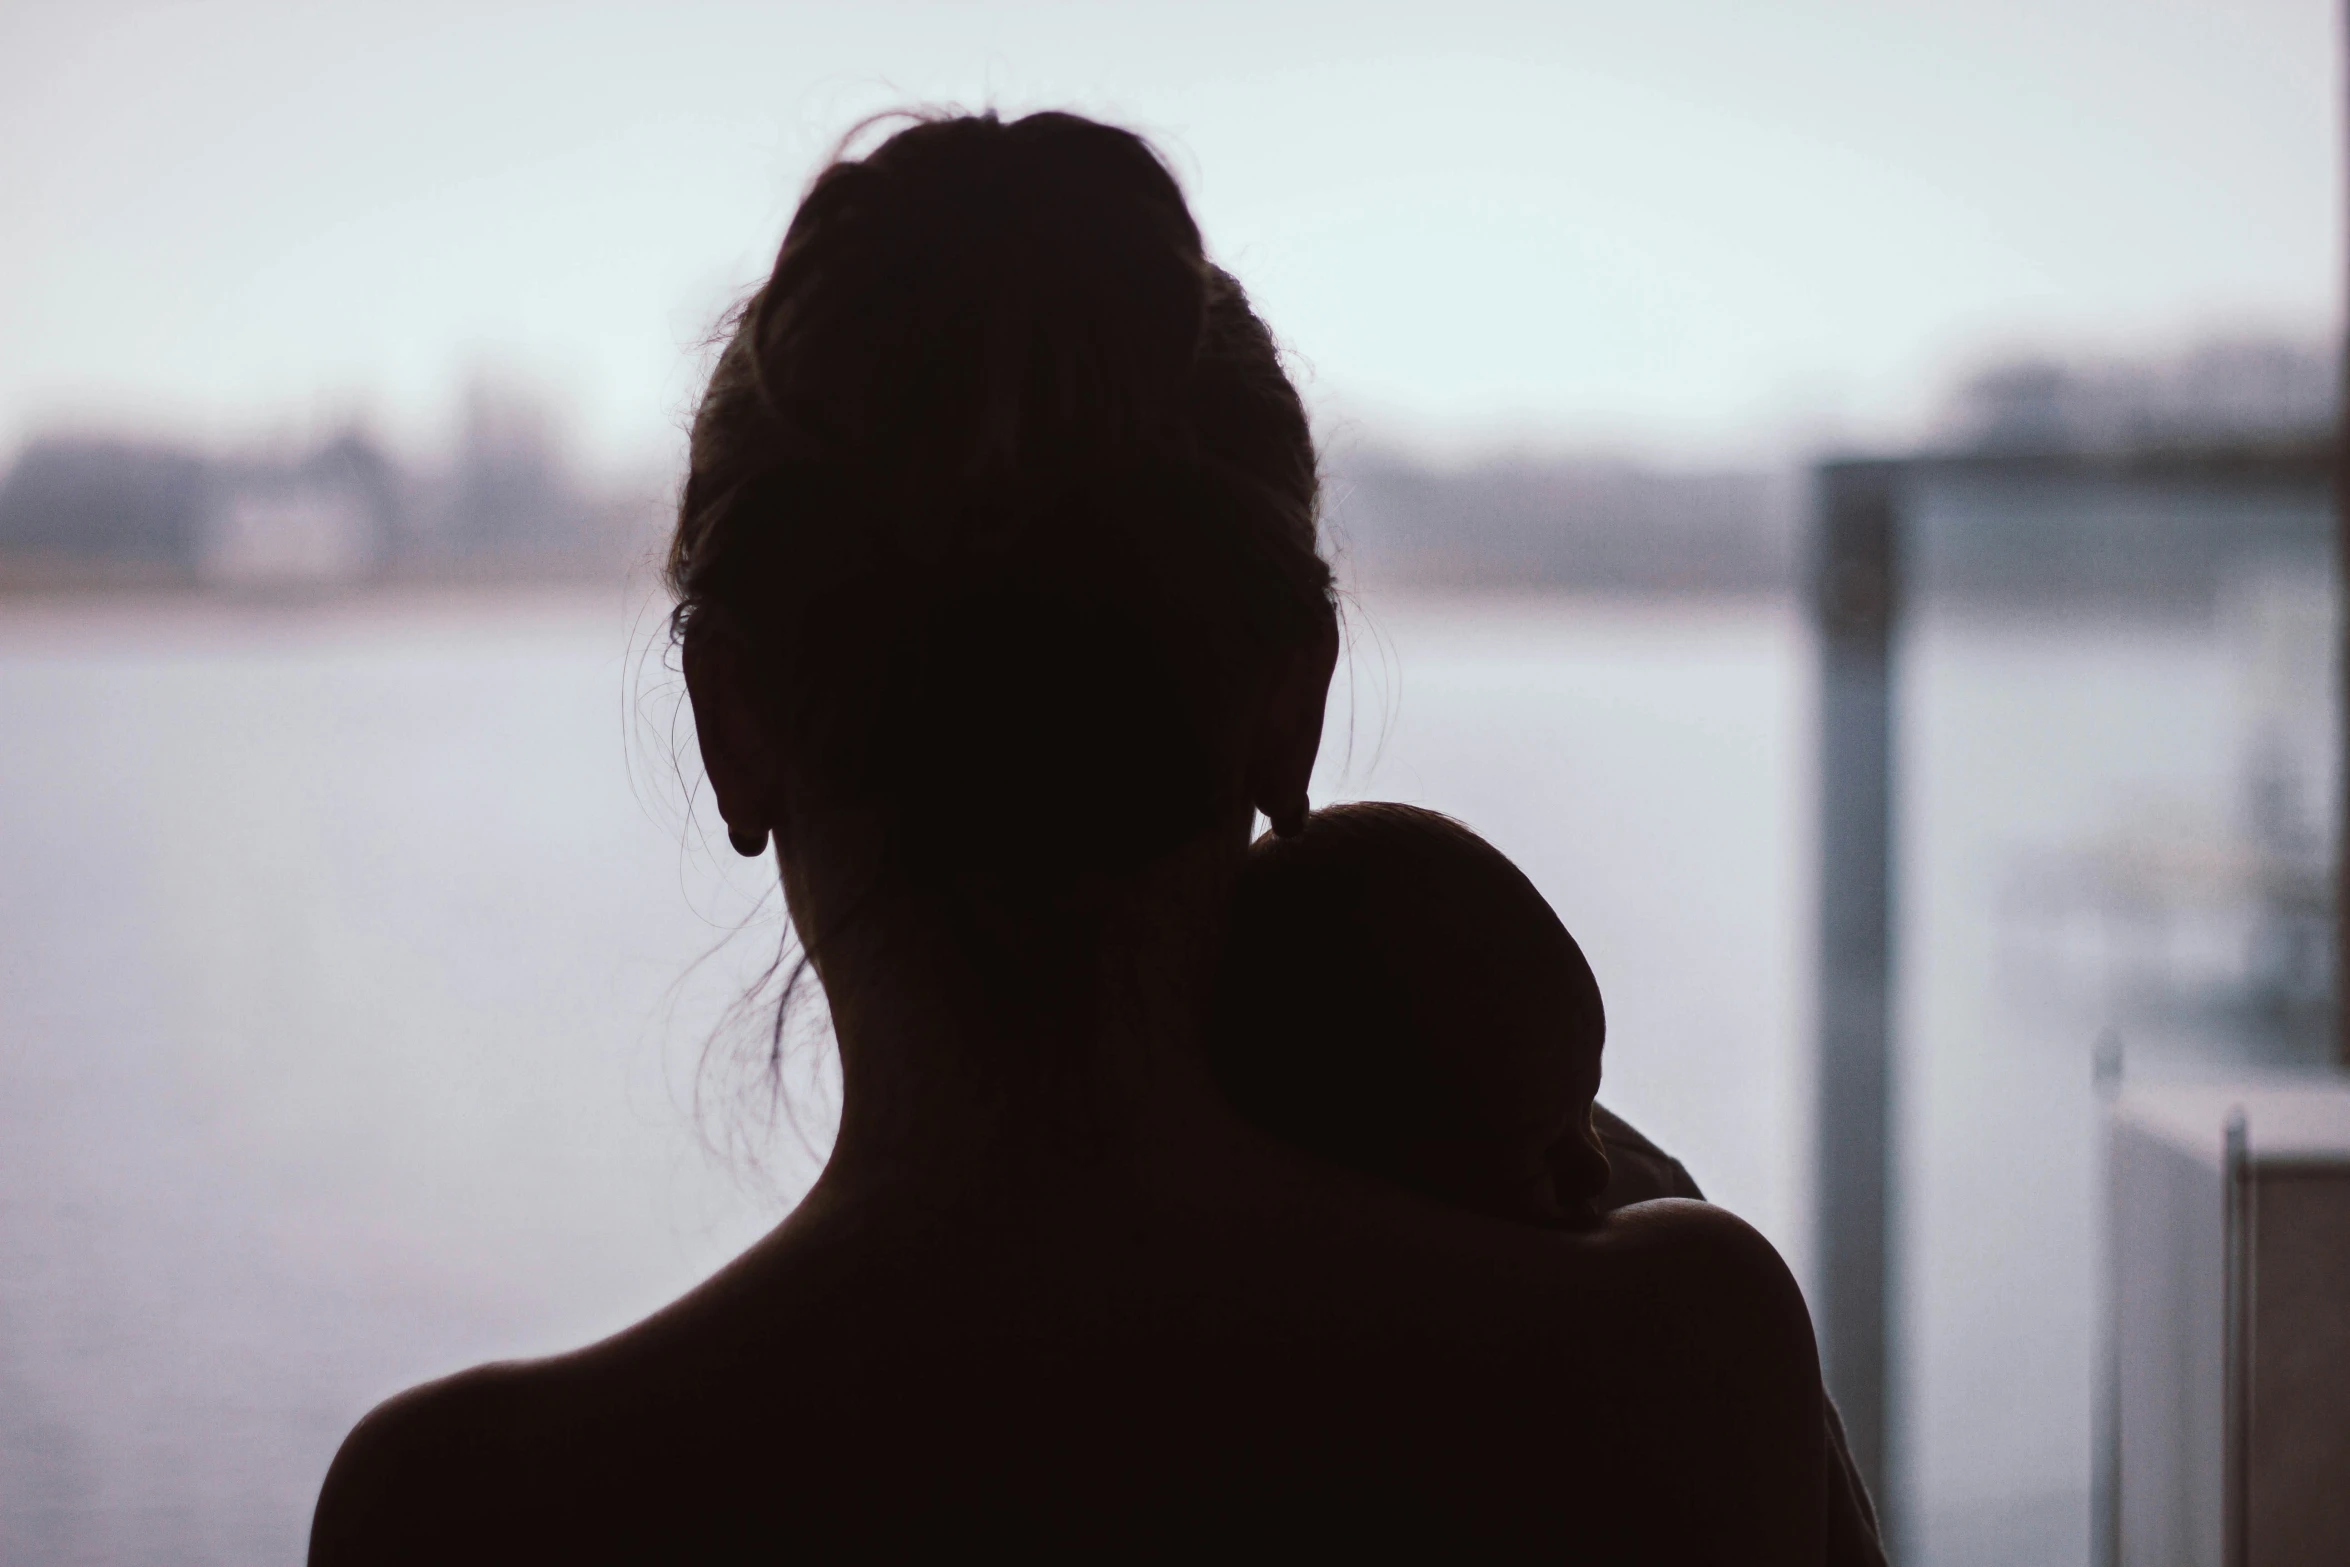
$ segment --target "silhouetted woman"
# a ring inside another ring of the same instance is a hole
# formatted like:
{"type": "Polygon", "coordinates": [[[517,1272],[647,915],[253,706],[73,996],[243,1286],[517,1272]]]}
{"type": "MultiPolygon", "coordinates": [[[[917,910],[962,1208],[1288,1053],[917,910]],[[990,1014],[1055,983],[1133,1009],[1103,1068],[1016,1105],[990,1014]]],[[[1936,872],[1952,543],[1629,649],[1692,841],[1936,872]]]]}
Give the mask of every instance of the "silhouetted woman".
{"type": "Polygon", "coordinates": [[[1526,1549],[1588,1561],[1814,1561],[1820,1550],[1819,1381],[1803,1305],[1775,1253],[1734,1217],[1693,1204],[1653,1204],[1583,1239],[1448,1212],[1272,1145],[1228,1115],[1206,1085],[1193,1042],[1226,889],[1260,810],[1280,829],[1300,824],[1337,642],[1307,419],[1239,285],[1209,262],[1176,184],[1141,140],[1080,117],[919,122],[817,178],[725,350],[698,412],[670,566],[686,677],[715,800],[743,853],[773,840],[792,917],[831,1006],[844,1080],[839,1139],[822,1177],[786,1222],[687,1298],[609,1340],[555,1360],[483,1367],[390,1400],[349,1437],[323,1489],[313,1561],[756,1561],[1004,1549],[1117,1557],[1379,1548],[1526,1549]]]}

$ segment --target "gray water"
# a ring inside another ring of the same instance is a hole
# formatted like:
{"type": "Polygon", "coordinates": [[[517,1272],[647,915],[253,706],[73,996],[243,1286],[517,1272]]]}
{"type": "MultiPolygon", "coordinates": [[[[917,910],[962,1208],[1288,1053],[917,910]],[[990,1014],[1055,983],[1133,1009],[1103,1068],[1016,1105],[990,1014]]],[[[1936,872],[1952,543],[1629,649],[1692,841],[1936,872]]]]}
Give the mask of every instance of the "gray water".
{"type": "MultiPolygon", "coordinates": [[[[757,875],[691,805],[691,746],[640,602],[582,592],[314,606],[0,605],[0,1562],[296,1561],[317,1482],[348,1425],[398,1387],[489,1357],[555,1351],[617,1328],[702,1277],[787,1209],[822,1145],[822,1074],[801,1088],[809,1141],[770,1136],[697,1065],[714,1021],[771,953],[778,932],[757,875]]],[[[1805,1272],[1813,654],[1794,611],[1776,606],[1673,608],[1490,599],[1376,604],[1355,638],[1316,795],[1409,798],[1459,814],[1520,861],[1578,935],[1603,982],[1611,1023],[1604,1098],[1681,1156],[1712,1195],[1756,1223],[1805,1272]]],[[[2148,808],[2224,815],[2225,769],[2198,739],[2233,710],[2219,643],[2199,632],[2120,638],[2088,629],[2031,643],[1952,632],[1911,649],[1905,767],[1905,1275],[1911,1322],[1903,1445],[1920,1561],[2080,1560],[2085,1544],[2091,1228],[2087,1054],[2101,1002],[2057,976],[2017,1003],[2001,966],[1999,867],[2108,821],[2114,749],[2148,808]]]]}

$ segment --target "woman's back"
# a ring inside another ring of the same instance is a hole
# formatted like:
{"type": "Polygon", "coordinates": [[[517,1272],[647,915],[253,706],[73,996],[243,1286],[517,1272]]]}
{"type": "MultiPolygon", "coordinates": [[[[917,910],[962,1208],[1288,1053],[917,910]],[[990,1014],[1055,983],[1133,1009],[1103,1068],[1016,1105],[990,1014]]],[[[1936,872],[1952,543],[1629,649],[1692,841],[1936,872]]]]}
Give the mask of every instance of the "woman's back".
{"type": "Polygon", "coordinates": [[[1235,1137],[1227,1161],[1184,1161],[1187,1187],[1154,1202],[1132,1182],[965,1194],[961,1207],[811,1202],[768,1242],[662,1315],[572,1357],[474,1372],[388,1405],[346,1450],[321,1506],[317,1560],[514,1560],[518,1553],[620,1561],[891,1553],[922,1543],[1133,1556],[1281,1542],[1547,1546],[1573,1559],[1754,1562],[1816,1558],[1821,1488],[1817,1450],[1784,1437],[1819,1421],[1801,1303],[1768,1246],[1718,1209],[1660,1204],[1587,1238],[1460,1220],[1235,1137]]]}

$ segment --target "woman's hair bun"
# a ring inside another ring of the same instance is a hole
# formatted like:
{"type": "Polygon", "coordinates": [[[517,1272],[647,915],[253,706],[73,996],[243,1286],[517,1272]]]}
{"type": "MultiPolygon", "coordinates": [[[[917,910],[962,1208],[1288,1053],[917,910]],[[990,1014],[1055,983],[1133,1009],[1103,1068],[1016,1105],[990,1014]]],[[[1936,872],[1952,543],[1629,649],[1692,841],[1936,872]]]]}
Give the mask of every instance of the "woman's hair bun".
{"type": "Polygon", "coordinates": [[[865,471],[893,502],[913,507],[1181,454],[1189,438],[1184,392],[1206,317],[1208,271],[1197,230],[1168,171],[1135,136],[1070,115],[1043,113],[1006,125],[983,119],[917,123],[859,162],[838,162],[817,179],[795,219],[772,279],[743,324],[766,402],[793,442],[865,471]]]}

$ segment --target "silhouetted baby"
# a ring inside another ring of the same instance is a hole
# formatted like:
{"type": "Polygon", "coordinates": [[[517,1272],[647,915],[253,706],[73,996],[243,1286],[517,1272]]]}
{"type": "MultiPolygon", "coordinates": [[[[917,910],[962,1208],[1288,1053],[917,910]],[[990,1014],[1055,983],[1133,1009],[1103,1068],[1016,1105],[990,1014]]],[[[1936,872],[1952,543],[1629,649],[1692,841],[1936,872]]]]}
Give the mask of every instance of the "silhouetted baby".
{"type": "Polygon", "coordinates": [[[1365,802],[1319,811],[1296,837],[1267,837],[1254,846],[1235,890],[1210,1055],[1218,1080],[1238,1110],[1284,1141],[1439,1199],[1497,1217],[1567,1228],[1589,1225],[1600,1212],[1652,1197],[1700,1195],[1680,1166],[1595,1103],[1606,1026],[1600,991],[1580,948],[1539,892],[1507,858],[1456,820],[1412,806],[1365,802]]]}
{"type": "MultiPolygon", "coordinates": [[[[1263,838],[1252,848],[1235,887],[1208,1048],[1215,1077],[1239,1111],[1282,1141],[1445,1202],[1500,1218],[1558,1227],[1589,1227],[1606,1211],[1658,1197],[1703,1198],[1682,1166],[1596,1103],[1606,1022],[1598,985],[1578,945],[1537,889],[1505,856],[1454,819],[1401,804],[1359,803],[1316,812],[1297,836],[1263,838]]],[[[1882,1567],[1885,1559],[1872,1504],[1850,1456],[1839,1416],[1823,1395],[1829,1481],[1827,1562],[1836,1567],[1882,1567]]]]}

